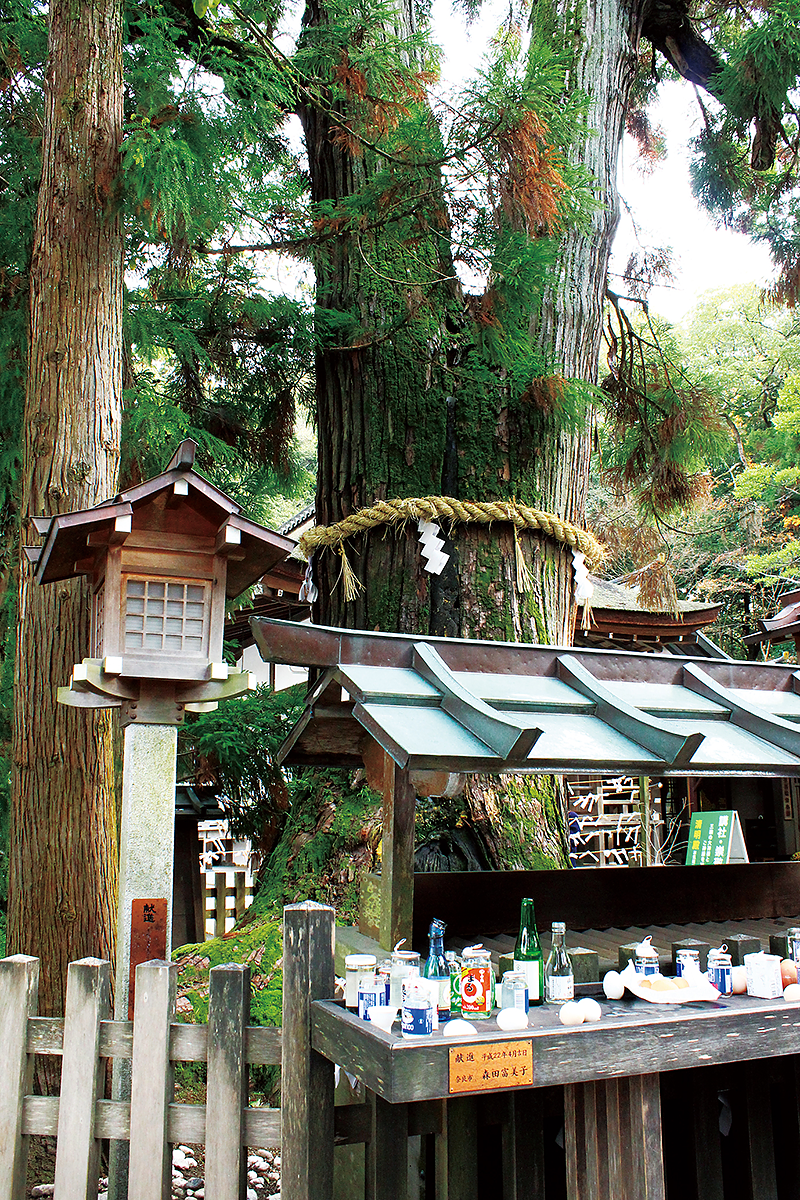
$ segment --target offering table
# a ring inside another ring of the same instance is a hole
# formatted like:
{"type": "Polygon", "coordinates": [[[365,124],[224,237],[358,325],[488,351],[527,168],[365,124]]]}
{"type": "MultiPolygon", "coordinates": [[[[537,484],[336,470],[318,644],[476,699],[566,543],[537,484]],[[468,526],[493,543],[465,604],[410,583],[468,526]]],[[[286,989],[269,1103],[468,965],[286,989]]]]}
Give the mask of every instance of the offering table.
{"type": "MultiPolygon", "coordinates": [[[[529,1029],[503,1033],[493,1019],[476,1022],[476,1038],[446,1039],[441,1029],[430,1038],[412,1041],[378,1029],[333,1001],[316,1001],[310,1006],[313,1049],[364,1083],[374,1106],[372,1167],[368,1174],[368,1194],[397,1200],[409,1194],[407,1139],[412,1133],[433,1134],[433,1189],[426,1190],[426,1199],[473,1200],[491,1194],[510,1200],[566,1195],[569,1200],[657,1200],[665,1196],[675,1148],[665,1142],[662,1103],[665,1074],[672,1117],[685,1109],[685,1130],[678,1137],[684,1178],[679,1195],[727,1196],[720,1129],[720,1084],[731,1084],[736,1095],[736,1119],[746,1161],[741,1193],[765,1200],[780,1196],[781,1163],[775,1161],[770,1092],[772,1059],[794,1079],[794,1055],[800,1053],[800,1004],[736,996],[699,1004],[654,1004],[631,998],[608,1003],[600,994],[604,1012],[600,1022],[567,1028],[560,1024],[556,1007],[531,1009],[529,1029]],[[545,1145],[545,1119],[557,1109],[563,1103],[566,1192],[554,1177],[552,1148],[545,1145]],[[496,1130],[493,1161],[494,1193],[481,1189],[480,1121],[496,1130]],[[725,1064],[737,1064],[726,1074],[714,1073],[725,1064]]],[[[780,1115],[782,1135],[787,1118],[795,1133],[785,1148],[797,1159],[798,1094],[795,1086],[785,1098],[791,1113],[780,1115]]]]}

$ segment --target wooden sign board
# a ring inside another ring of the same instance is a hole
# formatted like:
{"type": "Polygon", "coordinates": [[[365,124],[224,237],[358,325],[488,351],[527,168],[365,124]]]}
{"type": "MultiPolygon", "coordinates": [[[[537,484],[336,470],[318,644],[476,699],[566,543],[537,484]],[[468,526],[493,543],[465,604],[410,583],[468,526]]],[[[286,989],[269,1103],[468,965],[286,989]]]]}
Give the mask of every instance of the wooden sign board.
{"type": "Polygon", "coordinates": [[[157,959],[164,960],[167,955],[167,926],[168,904],[166,897],[165,898],[135,899],[131,901],[131,929],[128,1020],[133,1020],[135,981],[136,967],[142,963],[157,959]]]}
{"type": "Polygon", "coordinates": [[[468,1093],[531,1086],[533,1079],[533,1041],[529,1038],[524,1040],[466,1044],[451,1047],[449,1051],[449,1094],[468,1093]]]}
{"type": "Polygon", "coordinates": [[[748,863],[749,861],[738,812],[737,811],[700,812],[693,814],[689,835],[686,858],[686,865],[718,865],[732,863],[748,863]]]}

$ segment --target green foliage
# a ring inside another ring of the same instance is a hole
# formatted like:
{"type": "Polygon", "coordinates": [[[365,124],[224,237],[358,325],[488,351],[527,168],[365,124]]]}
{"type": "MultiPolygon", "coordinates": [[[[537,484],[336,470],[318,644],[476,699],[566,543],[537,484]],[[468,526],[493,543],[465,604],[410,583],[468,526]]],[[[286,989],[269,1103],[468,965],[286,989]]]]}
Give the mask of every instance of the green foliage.
{"type": "Polygon", "coordinates": [[[287,804],[287,792],[282,774],[274,759],[274,754],[302,713],[305,687],[299,684],[295,687],[274,693],[265,685],[243,697],[225,702],[214,712],[200,714],[186,722],[179,732],[179,778],[189,778],[198,773],[205,779],[213,777],[221,789],[221,798],[235,836],[252,838],[257,844],[266,825],[282,821],[287,804]]]}
{"type": "Polygon", "coordinates": [[[261,871],[259,891],[252,908],[255,913],[278,915],[285,904],[308,899],[333,905],[341,923],[358,923],[359,873],[373,868],[375,851],[380,837],[379,810],[381,798],[359,778],[340,770],[315,771],[308,769],[298,773],[291,783],[291,807],[281,837],[261,871]]]}

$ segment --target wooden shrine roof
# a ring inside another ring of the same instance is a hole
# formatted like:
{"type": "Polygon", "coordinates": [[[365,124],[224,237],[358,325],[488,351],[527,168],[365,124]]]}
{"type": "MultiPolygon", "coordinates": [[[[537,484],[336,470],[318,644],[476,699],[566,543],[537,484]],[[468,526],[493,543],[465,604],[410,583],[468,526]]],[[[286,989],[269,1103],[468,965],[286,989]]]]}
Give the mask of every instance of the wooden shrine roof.
{"type": "Polygon", "coordinates": [[[319,669],[321,673],[309,694],[305,712],[280,749],[281,762],[360,766],[365,745],[373,738],[402,768],[484,772],[519,771],[566,774],[625,772],[652,775],[723,775],[800,776],[800,672],[789,666],[597,650],[350,631],[254,618],[250,625],[264,660],[319,669]]]}

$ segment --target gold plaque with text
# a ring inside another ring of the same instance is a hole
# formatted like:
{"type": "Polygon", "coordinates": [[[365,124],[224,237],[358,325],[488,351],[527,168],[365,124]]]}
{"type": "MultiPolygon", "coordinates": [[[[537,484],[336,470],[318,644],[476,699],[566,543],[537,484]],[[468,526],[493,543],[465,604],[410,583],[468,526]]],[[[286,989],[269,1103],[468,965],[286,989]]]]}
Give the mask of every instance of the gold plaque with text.
{"type": "Polygon", "coordinates": [[[449,1051],[449,1093],[473,1092],[530,1086],[533,1081],[533,1044],[531,1038],[522,1040],[467,1044],[451,1047],[449,1051]]]}

